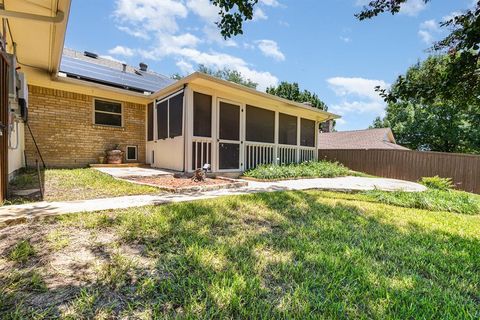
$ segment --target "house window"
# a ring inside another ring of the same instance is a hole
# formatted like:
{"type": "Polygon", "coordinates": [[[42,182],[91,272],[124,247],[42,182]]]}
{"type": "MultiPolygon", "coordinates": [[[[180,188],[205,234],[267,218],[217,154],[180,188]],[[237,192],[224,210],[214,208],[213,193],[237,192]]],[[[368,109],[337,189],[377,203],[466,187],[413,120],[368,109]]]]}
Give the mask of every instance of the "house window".
{"type": "Polygon", "coordinates": [[[168,100],[157,104],[157,139],[166,139],[168,136],[168,100]]]}
{"type": "Polygon", "coordinates": [[[154,114],[153,103],[149,103],[147,107],[147,141],[153,141],[154,139],[154,114]]]}
{"type": "Polygon", "coordinates": [[[301,138],[300,142],[301,146],[314,147],[315,145],[315,121],[310,120],[301,118],[301,138]]]}
{"type": "Polygon", "coordinates": [[[177,95],[173,97],[169,100],[169,137],[172,138],[179,136],[182,136],[183,122],[183,93],[177,95]]]}
{"type": "Polygon", "coordinates": [[[138,150],[137,146],[127,146],[126,151],[126,160],[129,161],[136,161],[138,158],[138,150]]]}
{"type": "Polygon", "coordinates": [[[109,126],[122,127],[122,104],[118,102],[107,101],[95,99],[94,102],[95,111],[94,116],[94,123],[97,125],[104,125],[109,126]]]}
{"type": "Polygon", "coordinates": [[[275,117],[275,112],[273,111],[247,105],[246,110],[246,140],[249,141],[255,142],[274,143],[275,117]]]}
{"type": "Polygon", "coordinates": [[[279,143],[287,145],[297,145],[297,117],[281,113],[279,115],[279,143]]]}
{"type": "Polygon", "coordinates": [[[165,139],[169,137],[172,138],[179,136],[182,136],[183,128],[183,92],[180,93],[161,102],[157,103],[157,139],[165,139]]]}
{"type": "Polygon", "coordinates": [[[194,104],[193,108],[194,118],[194,136],[203,137],[211,137],[212,125],[212,98],[211,96],[195,92],[194,93],[194,104]]]}

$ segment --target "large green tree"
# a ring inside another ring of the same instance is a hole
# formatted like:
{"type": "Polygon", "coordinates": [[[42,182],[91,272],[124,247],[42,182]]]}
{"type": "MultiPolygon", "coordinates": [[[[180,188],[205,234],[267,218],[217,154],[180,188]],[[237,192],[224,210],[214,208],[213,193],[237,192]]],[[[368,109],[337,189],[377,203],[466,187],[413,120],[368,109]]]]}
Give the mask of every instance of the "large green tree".
{"type": "Polygon", "coordinates": [[[303,103],[306,102],[310,103],[313,107],[321,109],[327,111],[328,107],[324,102],[319,99],[318,95],[307,90],[300,90],[298,83],[281,82],[278,86],[274,87],[268,87],[266,91],[267,93],[281,97],[289,100],[303,103]]]}
{"type": "Polygon", "coordinates": [[[426,60],[413,66],[393,84],[388,93],[391,98],[387,99],[388,103],[385,119],[376,118],[372,126],[377,127],[390,126],[395,133],[398,143],[414,149],[450,152],[457,152],[480,153],[480,95],[475,98],[464,90],[452,91],[448,85],[452,72],[452,59],[461,59],[461,57],[453,57],[445,55],[431,56],[426,60]]]}
{"type": "Polygon", "coordinates": [[[197,71],[225,80],[239,84],[251,88],[256,89],[259,84],[247,78],[238,71],[227,68],[216,70],[218,69],[213,69],[201,64],[197,67],[197,71]]]}

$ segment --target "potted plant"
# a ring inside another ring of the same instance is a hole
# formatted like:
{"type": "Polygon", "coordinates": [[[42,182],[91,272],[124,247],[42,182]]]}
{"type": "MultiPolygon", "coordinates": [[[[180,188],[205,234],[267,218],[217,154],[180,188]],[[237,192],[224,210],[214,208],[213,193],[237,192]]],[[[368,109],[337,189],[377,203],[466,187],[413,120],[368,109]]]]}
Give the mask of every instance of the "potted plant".
{"type": "Polygon", "coordinates": [[[123,152],[120,148],[120,145],[116,144],[113,149],[109,150],[106,151],[107,157],[107,163],[110,164],[121,164],[123,159],[123,152]]]}

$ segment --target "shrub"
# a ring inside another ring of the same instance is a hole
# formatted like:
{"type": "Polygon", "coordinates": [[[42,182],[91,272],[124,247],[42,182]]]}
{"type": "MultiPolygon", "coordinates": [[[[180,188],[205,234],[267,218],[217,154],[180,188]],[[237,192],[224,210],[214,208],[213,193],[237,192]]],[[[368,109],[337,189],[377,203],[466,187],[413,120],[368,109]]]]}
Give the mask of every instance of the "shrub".
{"type": "Polygon", "coordinates": [[[315,178],[327,178],[351,175],[352,173],[348,168],[337,162],[334,163],[326,161],[311,161],[298,164],[278,165],[275,164],[261,165],[244,173],[244,176],[259,179],[265,179],[267,180],[308,177],[315,178]]]}
{"type": "Polygon", "coordinates": [[[442,190],[445,191],[454,188],[454,185],[451,178],[442,178],[438,176],[433,176],[435,177],[425,177],[421,178],[419,182],[425,186],[432,189],[442,190]]]}

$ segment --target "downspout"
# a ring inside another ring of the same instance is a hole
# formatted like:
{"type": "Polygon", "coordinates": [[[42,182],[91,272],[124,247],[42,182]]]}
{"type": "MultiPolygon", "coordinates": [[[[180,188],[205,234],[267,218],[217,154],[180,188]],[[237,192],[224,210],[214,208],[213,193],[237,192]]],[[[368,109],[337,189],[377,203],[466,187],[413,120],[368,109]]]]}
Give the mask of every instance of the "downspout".
{"type": "Polygon", "coordinates": [[[187,150],[188,146],[187,145],[188,141],[187,136],[187,110],[188,112],[187,106],[188,98],[186,94],[187,93],[186,88],[187,90],[188,83],[185,83],[183,86],[183,130],[184,146],[184,150],[183,155],[184,153],[183,162],[183,172],[186,173],[187,171],[186,165],[187,163],[187,150]]]}

